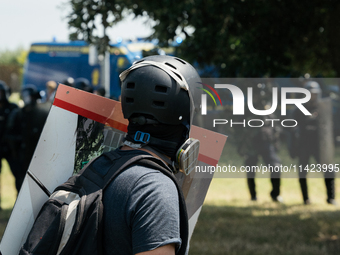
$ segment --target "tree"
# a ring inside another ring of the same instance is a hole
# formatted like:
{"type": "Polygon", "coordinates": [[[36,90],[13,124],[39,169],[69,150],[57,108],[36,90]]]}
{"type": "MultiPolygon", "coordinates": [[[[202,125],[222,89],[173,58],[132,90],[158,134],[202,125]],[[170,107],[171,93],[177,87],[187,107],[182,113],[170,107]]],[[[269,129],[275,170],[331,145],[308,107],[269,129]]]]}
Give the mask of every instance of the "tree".
{"type": "Polygon", "coordinates": [[[177,49],[177,55],[190,61],[194,61],[202,65],[213,65],[222,76],[256,77],[269,76],[298,76],[308,72],[312,75],[335,76],[340,74],[340,51],[339,47],[340,3],[334,0],[275,0],[271,1],[259,0],[193,0],[173,1],[167,0],[157,1],[143,0],[136,2],[129,0],[124,1],[120,0],[70,0],[73,10],[69,16],[69,25],[77,30],[70,38],[82,38],[91,42],[96,41],[106,45],[110,41],[107,36],[100,38],[93,35],[94,21],[97,16],[101,17],[104,29],[122,20],[124,11],[133,12],[136,16],[147,15],[155,21],[153,38],[157,38],[162,46],[171,42],[178,36],[182,36],[186,39],[177,49]]]}
{"type": "Polygon", "coordinates": [[[6,82],[12,90],[13,92],[15,91],[19,91],[20,89],[20,85],[22,77],[24,64],[26,59],[27,53],[23,48],[20,47],[14,50],[6,50],[0,51],[0,80],[2,80],[6,82]]]}

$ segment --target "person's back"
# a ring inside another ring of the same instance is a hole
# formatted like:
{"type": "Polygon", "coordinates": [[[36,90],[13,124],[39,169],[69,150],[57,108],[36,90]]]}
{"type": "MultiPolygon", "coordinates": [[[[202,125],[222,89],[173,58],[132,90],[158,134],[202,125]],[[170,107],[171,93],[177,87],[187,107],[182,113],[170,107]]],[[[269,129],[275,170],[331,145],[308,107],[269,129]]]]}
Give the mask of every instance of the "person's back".
{"type": "MultiPolygon", "coordinates": [[[[137,165],[126,170],[117,177],[105,191],[103,202],[105,206],[104,215],[105,228],[104,239],[105,254],[134,254],[169,244],[174,244],[178,248],[181,244],[181,239],[179,235],[179,229],[180,225],[177,190],[172,180],[157,170],[152,169],[137,165]],[[168,222],[171,222],[171,228],[169,228],[168,222]]],[[[124,151],[119,149],[120,153],[128,154],[130,151],[124,151]]],[[[149,154],[141,151],[142,154],[149,154]]]]}
{"type": "MultiPolygon", "coordinates": [[[[184,145],[187,141],[195,108],[199,108],[199,98],[193,96],[194,90],[199,85],[200,79],[197,73],[190,64],[180,59],[167,56],[152,56],[143,59],[134,64],[131,68],[121,74],[122,86],[122,109],[125,118],[129,120],[128,131],[123,146],[116,151],[123,154],[135,153],[137,149],[143,154],[150,154],[161,159],[168,164],[174,173],[178,170],[180,164],[177,160],[179,153],[185,151],[184,145]]],[[[108,187],[104,193],[104,254],[157,254],[184,254],[188,243],[182,243],[183,238],[180,234],[179,196],[176,186],[170,178],[156,170],[138,165],[129,168],[119,175],[108,187]]]]}

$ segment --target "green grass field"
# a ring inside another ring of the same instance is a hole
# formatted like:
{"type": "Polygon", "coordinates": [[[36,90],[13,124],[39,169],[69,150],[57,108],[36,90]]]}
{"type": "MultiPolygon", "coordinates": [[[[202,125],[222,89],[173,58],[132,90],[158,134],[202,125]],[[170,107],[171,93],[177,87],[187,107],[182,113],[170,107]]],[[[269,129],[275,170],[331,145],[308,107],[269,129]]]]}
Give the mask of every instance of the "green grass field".
{"type": "MultiPolygon", "coordinates": [[[[261,178],[256,179],[258,202],[250,202],[245,178],[214,178],[212,182],[203,207],[190,244],[190,255],[216,254],[259,255],[267,254],[304,255],[340,254],[340,207],[326,204],[326,193],[323,179],[308,178],[310,197],[312,204],[307,206],[303,205],[298,179],[288,178],[281,179],[281,194],[285,201],[285,204],[278,204],[271,201],[269,194],[271,187],[269,179],[261,178]]],[[[0,213],[0,236],[2,236],[15,201],[16,193],[14,186],[14,180],[5,161],[3,161],[4,166],[1,175],[1,205],[3,209],[0,213]]],[[[230,150],[229,144],[224,151],[222,163],[229,163],[235,165],[242,165],[242,160],[230,150]]],[[[336,179],[336,196],[340,202],[340,179],[336,179]]],[[[280,153],[283,163],[290,160],[283,149],[280,153]]],[[[340,148],[336,150],[336,162],[340,162],[340,148]]]]}
{"type": "MultiPolygon", "coordinates": [[[[323,179],[309,179],[310,193],[313,204],[306,206],[302,204],[298,179],[282,179],[282,195],[285,200],[285,204],[278,204],[271,201],[269,194],[271,188],[269,179],[256,179],[259,201],[255,202],[250,201],[245,179],[220,179],[214,179],[211,185],[191,242],[190,254],[293,254],[316,254],[339,254],[340,248],[339,238],[340,232],[339,208],[326,204],[325,189],[323,179]]],[[[340,182],[337,178],[337,196],[340,196],[340,182]]]]}
{"type": "Polygon", "coordinates": [[[0,234],[2,238],[2,236],[6,226],[16,199],[16,196],[17,192],[15,188],[15,180],[12,174],[11,173],[6,160],[2,160],[1,181],[0,187],[1,189],[1,206],[2,210],[0,212],[0,234]]]}

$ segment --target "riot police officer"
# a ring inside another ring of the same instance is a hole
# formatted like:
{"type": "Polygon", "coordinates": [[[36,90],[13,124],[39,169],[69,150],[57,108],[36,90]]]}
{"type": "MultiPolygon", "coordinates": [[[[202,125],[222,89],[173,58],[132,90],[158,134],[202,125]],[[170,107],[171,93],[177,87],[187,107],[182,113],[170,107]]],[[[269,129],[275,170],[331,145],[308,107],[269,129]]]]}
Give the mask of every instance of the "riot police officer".
{"type": "Polygon", "coordinates": [[[85,91],[91,93],[93,93],[93,88],[92,88],[90,83],[88,79],[81,77],[77,78],[74,81],[73,87],[77,89],[85,91]]]}
{"type": "MultiPolygon", "coordinates": [[[[308,189],[306,175],[307,177],[309,159],[313,156],[318,164],[320,161],[319,116],[318,103],[322,93],[320,86],[316,81],[309,81],[303,86],[311,92],[311,99],[305,105],[306,108],[312,115],[304,115],[300,110],[296,109],[293,114],[294,119],[298,122],[298,127],[294,130],[294,134],[292,136],[293,140],[292,142],[293,146],[291,156],[297,156],[299,160],[299,165],[302,165],[302,171],[299,171],[299,180],[304,204],[309,204],[310,202],[308,194],[308,189]]],[[[336,204],[335,200],[334,172],[327,172],[325,175],[325,183],[327,191],[327,203],[332,204],[336,204]]]]}
{"type": "Polygon", "coordinates": [[[21,97],[24,103],[24,107],[13,111],[10,117],[8,125],[9,129],[9,138],[12,146],[17,153],[17,157],[20,164],[20,170],[17,177],[16,189],[19,190],[23,181],[33,155],[48,114],[48,110],[44,107],[37,104],[37,100],[41,98],[41,97],[35,85],[26,85],[24,89],[21,92],[21,97]]]}
{"type": "MultiPolygon", "coordinates": [[[[257,166],[259,157],[261,157],[266,165],[272,166],[272,169],[281,164],[281,161],[277,154],[280,130],[276,127],[272,127],[269,122],[263,121],[265,124],[261,127],[250,127],[245,130],[246,134],[240,135],[243,137],[243,141],[239,144],[238,153],[245,156],[245,165],[250,167],[257,166]]],[[[253,101],[254,107],[257,109],[262,110],[268,107],[269,99],[268,99],[271,95],[271,88],[269,84],[259,83],[254,88],[253,101]]],[[[273,170],[270,177],[272,187],[272,191],[270,192],[270,196],[274,202],[278,202],[282,203],[283,199],[280,195],[280,181],[281,173],[273,170]]],[[[252,202],[257,200],[255,180],[255,172],[248,171],[247,174],[247,182],[252,202]]],[[[246,118],[251,118],[252,116],[248,111],[246,118]]],[[[269,116],[270,119],[275,119],[275,116],[269,116]]],[[[256,116],[256,120],[262,117],[256,116]]]]}
{"type": "Polygon", "coordinates": [[[0,80],[0,173],[1,171],[1,161],[3,158],[6,159],[14,176],[16,177],[18,169],[18,165],[13,153],[13,152],[10,147],[7,140],[7,126],[8,118],[11,113],[13,110],[18,108],[19,107],[15,104],[8,101],[8,97],[10,96],[10,90],[8,86],[7,86],[5,82],[0,80]]]}

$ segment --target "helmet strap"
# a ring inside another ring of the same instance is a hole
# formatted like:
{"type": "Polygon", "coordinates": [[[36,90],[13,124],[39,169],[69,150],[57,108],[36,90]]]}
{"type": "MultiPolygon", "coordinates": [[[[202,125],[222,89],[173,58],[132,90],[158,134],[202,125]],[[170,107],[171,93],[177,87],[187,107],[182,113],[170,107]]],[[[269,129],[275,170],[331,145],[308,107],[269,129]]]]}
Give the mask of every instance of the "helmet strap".
{"type": "Polygon", "coordinates": [[[122,144],[130,147],[134,149],[138,149],[143,148],[155,154],[160,158],[167,164],[174,174],[176,174],[178,171],[178,165],[177,168],[175,162],[170,159],[163,153],[158,150],[157,150],[146,144],[134,143],[130,141],[126,140],[122,144]]]}
{"type": "Polygon", "coordinates": [[[148,133],[140,132],[142,131],[138,131],[134,134],[133,138],[129,133],[125,138],[125,141],[135,144],[133,147],[135,148],[139,148],[147,146],[151,146],[156,150],[163,154],[172,158],[175,158],[177,149],[179,145],[178,143],[165,140],[153,137],[148,133]]]}

